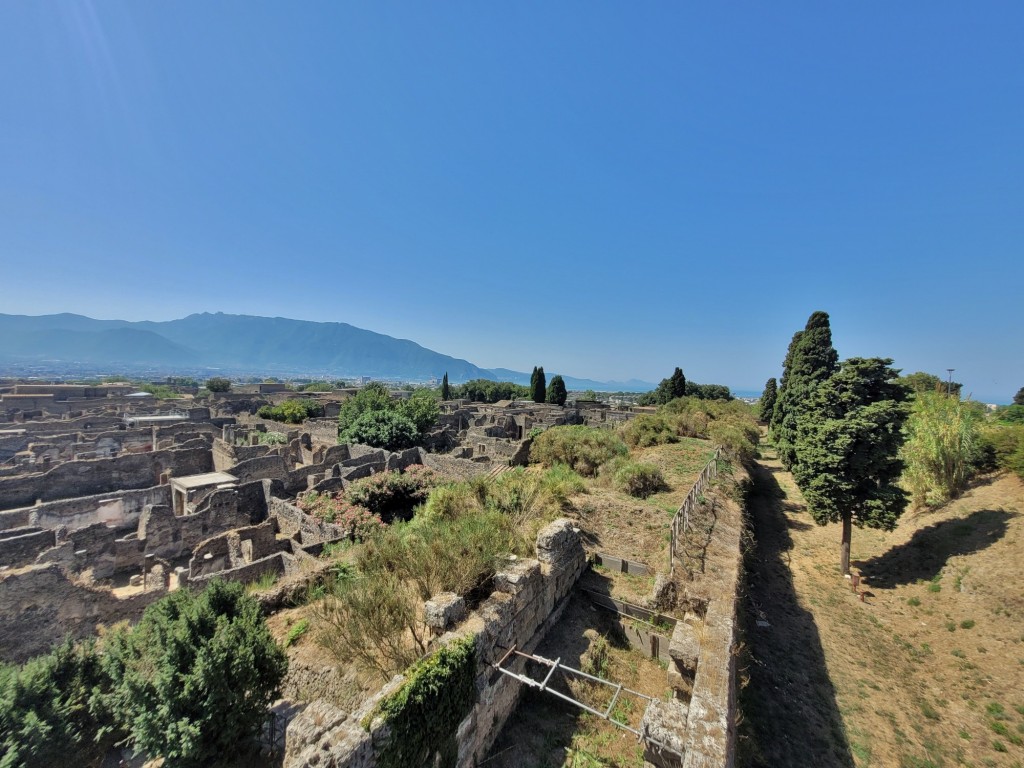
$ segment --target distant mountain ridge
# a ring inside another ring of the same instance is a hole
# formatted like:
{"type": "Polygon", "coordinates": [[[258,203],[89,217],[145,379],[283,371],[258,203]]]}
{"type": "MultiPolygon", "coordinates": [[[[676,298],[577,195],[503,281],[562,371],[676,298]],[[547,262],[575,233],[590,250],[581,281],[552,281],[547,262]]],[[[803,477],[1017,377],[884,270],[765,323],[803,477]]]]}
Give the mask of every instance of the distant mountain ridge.
{"type": "MultiPolygon", "coordinates": [[[[273,370],[306,371],[337,375],[359,375],[419,379],[447,375],[452,383],[477,378],[528,383],[530,374],[503,369],[485,370],[465,360],[438,353],[409,340],[396,338],[337,322],[318,322],[218,313],[201,313],[170,321],[143,321],[99,320],[76,314],[33,316],[0,314],[0,362],[51,361],[115,366],[220,367],[257,373],[273,370]]],[[[607,383],[564,376],[567,387],[577,389],[644,391],[655,386],[644,382],[607,383]]]]}

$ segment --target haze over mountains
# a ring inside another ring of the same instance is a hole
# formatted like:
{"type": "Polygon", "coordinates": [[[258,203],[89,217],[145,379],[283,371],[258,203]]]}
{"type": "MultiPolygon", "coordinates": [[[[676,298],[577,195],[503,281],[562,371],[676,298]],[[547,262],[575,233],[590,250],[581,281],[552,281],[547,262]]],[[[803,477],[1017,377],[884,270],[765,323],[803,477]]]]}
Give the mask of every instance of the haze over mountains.
{"type": "MultiPolygon", "coordinates": [[[[80,315],[66,313],[40,316],[0,314],[0,362],[15,363],[50,361],[95,365],[160,367],[170,369],[214,367],[255,373],[280,372],[342,376],[362,375],[415,380],[441,376],[447,372],[452,383],[477,378],[528,383],[531,374],[504,369],[483,369],[467,361],[439,353],[408,340],[398,339],[343,323],[331,323],[217,313],[193,314],[181,319],[161,322],[145,321],[98,320],[80,315]]],[[[562,375],[570,389],[645,391],[655,386],[644,381],[601,382],[562,375]]]]}

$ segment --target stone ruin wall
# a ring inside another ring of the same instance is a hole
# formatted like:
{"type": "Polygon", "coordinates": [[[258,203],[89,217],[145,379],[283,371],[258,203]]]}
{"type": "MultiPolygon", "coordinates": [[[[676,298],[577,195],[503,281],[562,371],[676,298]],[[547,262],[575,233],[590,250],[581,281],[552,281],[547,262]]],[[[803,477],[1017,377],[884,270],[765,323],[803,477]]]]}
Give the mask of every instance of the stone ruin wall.
{"type": "MultiPolygon", "coordinates": [[[[494,593],[453,630],[434,640],[433,648],[460,637],[475,635],[477,646],[477,702],[457,729],[458,766],[468,768],[477,764],[498,735],[504,723],[517,706],[524,686],[492,668],[512,645],[528,653],[536,647],[564,609],[568,595],[587,566],[587,558],[578,532],[569,520],[561,519],[544,528],[537,537],[537,559],[513,560],[494,577],[494,593]]],[[[383,724],[375,721],[368,732],[360,724],[382,697],[397,690],[404,678],[397,677],[355,712],[349,714],[322,699],[314,702],[288,726],[285,768],[376,768],[375,746],[383,737],[383,724]]],[[[425,606],[429,621],[433,616],[436,631],[441,631],[446,621],[459,620],[461,598],[440,595],[425,606]]],[[[509,666],[520,673],[524,661],[509,666]]]]}
{"type": "Polygon", "coordinates": [[[38,500],[47,501],[146,488],[160,484],[160,475],[170,471],[174,477],[213,472],[211,453],[208,447],[193,447],[185,449],[159,451],[121,456],[114,458],[75,461],[61,464],[43,473],[0,478],[0,509],[13,509],[34,505],[38,500]]]}

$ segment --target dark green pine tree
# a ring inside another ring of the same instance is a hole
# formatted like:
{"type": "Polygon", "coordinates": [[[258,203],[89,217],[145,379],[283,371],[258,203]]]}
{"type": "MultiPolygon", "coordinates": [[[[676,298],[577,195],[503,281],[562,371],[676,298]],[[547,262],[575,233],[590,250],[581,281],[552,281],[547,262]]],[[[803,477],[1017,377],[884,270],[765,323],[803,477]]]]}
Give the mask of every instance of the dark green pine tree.
{"type": "Polygon", "coordinates": [[[797,458],[795,446],[798,426],[802,411],[816,387],[835,372],[838,359],[837,353],[832,344],[831,332],[828,313],[816,311],[809,318],[803,331],[794,337],[787,355],[788,365],[784,364],[783,386],[777,398],[773,427],[775,442],[780,460],[787,469],[792,469],[797,458]]]}
{"type": "Polygon", "coordinates": [[[772,421],[772,417],[777,399],[777,382],[774,377],[768,379],[761,397],[760,406],[760,420],[769,423],[772,421]]]}
{"type": "Polygon", "coordinates": [[[777,444],[779,439],[780,426],[784,420],[785,414],[788,407],[788,398],[785,394],[790,377],[790,371],[792,367],[792,361],[799,341],[804,331],[797,331],[793,336],[789,345],[783,364],[783,374],[779,384],[776,402],[773,410],[772,419],[769,425],[769,434],[777,444]]]}
{"type": "Polygon", "coordinates": [[[532,401],[536,403],[544,403],[546,399],[546,378],[543,367],[541,366],[535,369],[534,375],[531,379],[531,393],[532,401]]]}
{"type": "Polygon", "coordinates": [[[447,371],[445,373],[442,380],[441,387],[441,397],[442,401],[446,401],[451,399],[451,391],[449,383],[447,371]]]}
{"type": "Polygon", "coordinates": [[[669,380],[670,382],[671,399],[680,398],[686,396],[686,388],[687,382],[681,368],[676,367],[669,380]]]}
{"type": "Polygon", "coordinates": [[[1013,399],[1013,403],[1017,405],[1024,405],[1024,386],[1018,390],[1013,399]]]}
{"type": "Polygon", "coordinates": [[[567,399],[567,390],[561,375],[554,375],[546,390],[546,402],[550,404],[555,404],[563,407],[567,399]]]}
{"type": "Polygon", "coordinates": [[[796,446],[797,457],[793,472],[813,518],[820,525],[842,522],[841,573],[849,573],[851,530],[853,522],[862,527],[893,530],[908,501],[907,493],[896,484],[904,466],[898,455],[904,440],[903,426],[908,416],[907,389],[896,381],[897,371],[891,368],[892,359],[853,358],[843,362],[838,371],[815,388],[804,405],[799,422],[796,446]]]}

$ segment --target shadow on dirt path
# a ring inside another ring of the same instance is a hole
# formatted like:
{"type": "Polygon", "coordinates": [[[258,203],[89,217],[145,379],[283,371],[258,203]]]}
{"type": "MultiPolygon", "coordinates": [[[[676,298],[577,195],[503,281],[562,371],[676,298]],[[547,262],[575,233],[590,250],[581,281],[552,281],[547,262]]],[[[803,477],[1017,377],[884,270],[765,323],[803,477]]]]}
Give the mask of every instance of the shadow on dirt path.
{"type": "Polygon", "coordinates": [[[754,541],[746,557],[747,594],[742,611],[747,658],[742,660],[748,681],[740,693],[741,725],[737,765],[743,768],[777,768],[803,766],[853,768],[854,762],[836,701],[835,689],[828,674],[820,636],[812,615],[799,605],[790,567],[790,554],[794,544],[789,530],[807,527],[807,523],[790,518],[785,512],[796,510],[778,483],[779,466],[757,464],[751,472],[753,487],[747,501],[754,541]]]}

